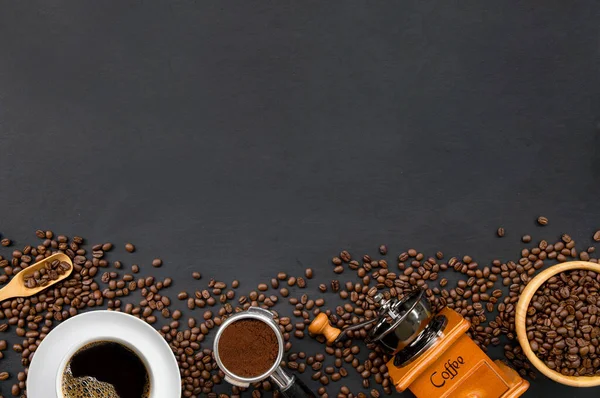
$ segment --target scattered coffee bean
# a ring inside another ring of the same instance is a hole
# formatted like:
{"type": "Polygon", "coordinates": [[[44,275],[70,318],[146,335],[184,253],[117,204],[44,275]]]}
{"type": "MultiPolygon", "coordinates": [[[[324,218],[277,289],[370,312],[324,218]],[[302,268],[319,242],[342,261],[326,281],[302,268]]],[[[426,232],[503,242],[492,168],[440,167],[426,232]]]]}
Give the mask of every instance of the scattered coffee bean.
{"type": "Polygon", "coordinates": [[[133,244],[129,243],[128,242],[125,246],[126,251],[130,253],[133,253],[135,250],[135,246],[133,244]]]}
{"type": "Polygon", "coordinates": [[[158,258],[155,258],[152,262],[152,266],[156,268],[160,267],[161,265],[162,267],[162,260],[158,258]]]}
{"type": "Polygon", "coordinates": [[[539,216],[537,219],[538,224],[544,226],[548,224],[548,218],[547,218],[543,216],[539,216]]]}

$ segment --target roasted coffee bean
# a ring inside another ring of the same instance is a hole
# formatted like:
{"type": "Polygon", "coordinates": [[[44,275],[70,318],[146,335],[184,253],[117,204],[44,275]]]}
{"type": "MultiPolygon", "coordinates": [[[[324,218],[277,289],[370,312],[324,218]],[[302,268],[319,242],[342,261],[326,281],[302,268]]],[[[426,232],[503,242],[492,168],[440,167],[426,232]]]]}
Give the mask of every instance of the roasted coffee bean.
{"type": "Polygon", "coordinates": [[[159,258],[155,258],[152,262],[152,266],[156,268],[162,266],[163,263],[161,259],[159,258]]]}
{"type": "Polygon", "coordinates": [[[268,288],[267,284],[262,283],[258,285],[258,289],[259,291],[263,291],[263,292],[268,290],[268,288]]]}
{"type": "Polygon", "coordinates": [[[340,288],[340,282],[337,280],[332,280],[331,283],[331,287],[333,292],[338,292],[340,288]]]}
{"type": "Polygon", "coordinates": [[[544,226],[548,224],[548,218],[547,218],[543,216],[539,216],[537,219],[538,224],[544,226]]]}
{"type": "Polygon", "coordinates": [[[500,226],[497,230],[497,234],[499,237],[503,237],[505,234],[505,229],[501,227],[500,226]]]}
{"type": "Polygon", "coordinates": [[[347,251],[342,251],[339,257],[345,262],[349,262],[351,259],[352,258],[349,252],[347,251]]]}
{"type": "Polygon", "coordinates": [[[136,249],[134,245],[130,243],[127,243],[125,246],[126,251],[130,253],[133,253],[135,250],[136,249]]]}

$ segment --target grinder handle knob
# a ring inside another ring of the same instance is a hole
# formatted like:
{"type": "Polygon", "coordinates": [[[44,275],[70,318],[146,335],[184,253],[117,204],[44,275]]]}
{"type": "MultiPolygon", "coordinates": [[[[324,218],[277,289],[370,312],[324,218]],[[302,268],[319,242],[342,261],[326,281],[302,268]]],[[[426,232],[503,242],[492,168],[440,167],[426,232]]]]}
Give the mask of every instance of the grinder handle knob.
{"type": "Polygon", "coordinates": [[[308,328],[309,332],[315,335],[324,335],[328,343],[333,344],[340,334],[341,330],[334,327],[330,325],[327,315],[324,313],[319,313],[315,319],[311,323],[308,328]]]}

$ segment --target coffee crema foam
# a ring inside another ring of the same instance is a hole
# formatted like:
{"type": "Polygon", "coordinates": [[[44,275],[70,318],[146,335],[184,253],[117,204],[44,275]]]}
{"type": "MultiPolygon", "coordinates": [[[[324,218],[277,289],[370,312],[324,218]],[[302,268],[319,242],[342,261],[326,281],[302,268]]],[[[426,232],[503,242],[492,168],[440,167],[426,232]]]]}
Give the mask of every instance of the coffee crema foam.
{"type": "MultiPolygon", "coordinates": [[[[63,373],[62,384],[62,392],[64,398],[121,398],[116,391],[114,386],[110,383],[101,381],[91,376],[75,377],[72,372],[70,360],[63,373]]],[[[150,398],[150,383],[147,378],[141,398],[150,398]]],[[[95,342],[87,345],[78,350],[71,359],[78,353],[97,345],[106,344],[106,342],[95,342]]]]}

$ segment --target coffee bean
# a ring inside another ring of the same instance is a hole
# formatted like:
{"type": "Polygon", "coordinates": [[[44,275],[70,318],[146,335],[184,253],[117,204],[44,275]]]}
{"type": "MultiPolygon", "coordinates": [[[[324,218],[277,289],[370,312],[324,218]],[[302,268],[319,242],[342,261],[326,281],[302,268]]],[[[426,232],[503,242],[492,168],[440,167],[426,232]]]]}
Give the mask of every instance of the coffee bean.
{"type": "Polygon", "coordinates": [[[135,246],[133,244],[129,243],[128,242],[125,246],[126,251],[130,253],[133,253],[135,250],[135,246]]]}
{"type": "Polygon", "coordinates": [[[160,267],[162,264],[162,260],[159,258],[155,258],[152,262],[152,266],[156,268],[160,267]]]}
{"type": "Polygon", "coordinates": [[[543,216],[539,216],[537,219],[538,224],[544,226],[548,224],[548,218],[547,218],[543,216]]]}
{"type": "Polygon", "coordinates": [[[566,244],[567,244],[571,243],[572,239],[571,236],[567,234],[563,234],[561,237],[562,241],[566,244]]]}
{"type": "Polygon", "coordinates": [[[11,245],[11,240],[7,238],[3,238],[0,242],[0,243],[3,247],[7,247],[11,245]]]}
{"type": "Polygon", "coordinates": [[[342,251],[339,256],[343,262],[349,262],[351,259],[352,258],[349,252],[347,251],[342,251]]]}
{"type": "Polygon", "coordinates": [[[599,230],[595,232],[593,236],[593,240],[597,242],[600,242],[600,230],[599,230]]]}
{"type": "Polygon", "coordinates": [[[501,227],[500,226],[497,230],[497,234],[500,238],[501,237],[505,236],[505,229],[501,227]]]}
{"type": "Polygon", "coordinates": [[[386,255],[388,251],[388,249],[386,245],[380,245],[379,250],[380,254],[382,255],[386,255]]]}
{"type": "Polygon", "coordinates": [[[529,243],[531,240],[532,239],[530,235],[526,235],[522,236],[521,240],[525,243],[529,243]]]}

